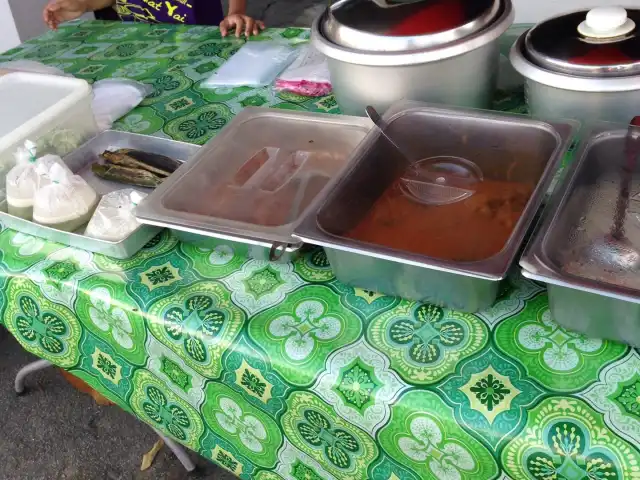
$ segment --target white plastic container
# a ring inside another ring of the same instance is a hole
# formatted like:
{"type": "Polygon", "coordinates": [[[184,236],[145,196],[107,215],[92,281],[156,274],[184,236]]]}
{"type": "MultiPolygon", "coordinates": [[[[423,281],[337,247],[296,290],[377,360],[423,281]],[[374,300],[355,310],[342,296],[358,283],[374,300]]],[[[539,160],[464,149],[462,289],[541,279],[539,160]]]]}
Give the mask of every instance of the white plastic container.
{"type": "Polygon", "coordinates": [[[87,139],[96,135],[97,129],[91,106],[92,94],[90,85],[85,80],[48,75],[17,72],[0,77],[0,184],[4,190],[5,175],[15,163],[14,153],[27,139],[36,142],[39,146],[38,154],[50,153],[64,156],[72,149],[84,143],[87,139]]]}

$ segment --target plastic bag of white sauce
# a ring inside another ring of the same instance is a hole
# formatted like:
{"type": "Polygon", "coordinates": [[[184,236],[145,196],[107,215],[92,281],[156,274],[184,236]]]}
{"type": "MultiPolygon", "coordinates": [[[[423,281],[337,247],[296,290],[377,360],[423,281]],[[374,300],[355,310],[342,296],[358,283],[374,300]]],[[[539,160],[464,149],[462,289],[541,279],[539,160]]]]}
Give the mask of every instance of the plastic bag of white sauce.
{"type": "Polygon", "coordinates": [[[47,155],[37,158],[37,153],[36,145],[30,141],[26,141],[24,147],[19,148],[15,155],[16,164],[8,173],[6,177],[6,191],[8,211],[11,215],[30,220],[32,216],[34,197],[37,190],[51,183],[49,172],[54,164],[59,165],[71,173],[58,155],[47,155]]]}
{"type": "Polygon", "coordinates": [[[270,85],[277,76],[281,72],[294,60],[297,52],[296,48],[280,41],[250,41],[243,46],[209,78],[201,86],[205,88],[216,88],[224,86],[261,86],[270,85]]]}
{"type": "Polygon", "coordinates": [[[60,165],[54,164],[51,168],[49,174],[51,184],[39,189],[35,195],[33,209],[33,220],[37,223],[64,231],[74,231],[88,221],[95,208],[98,198],[97,194],[87,183],[84,179],[77,175],[73,175],[69,170],[60,165]]]}
{"type": "Polygon", "coordinates": [[[103,196],[85,231],[85,235],[94,238],[107,241],[116,242],[122,241],[140,226],[133,212],[136,207],[142,199],[147,195],[130,188],[111,192],[103,196]]]}

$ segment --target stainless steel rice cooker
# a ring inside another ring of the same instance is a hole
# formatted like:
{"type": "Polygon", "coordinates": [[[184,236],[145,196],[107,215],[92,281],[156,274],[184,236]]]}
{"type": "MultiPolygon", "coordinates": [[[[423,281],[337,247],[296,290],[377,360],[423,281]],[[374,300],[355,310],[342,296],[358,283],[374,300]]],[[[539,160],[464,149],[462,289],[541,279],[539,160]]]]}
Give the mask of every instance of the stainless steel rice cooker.
{"type": "Polygon", "coordinates": [[[397,100],[405,99],[481,108],[490,107],[498,75],[499,57],[498,39],[513,22],[514,14],[511,0],[426,0],[393,5],[393,8],[380,6],[381,1],[361,0],[340,0],[327,8],[313,23],[311,35],[312,44],[327,57],[334,91],[338,103],[344,114],[363,115],[365,106],[372,105],[382,112],[397,100]]]}
{"type": "Polygon", "coordinates": [[[546,20],[524,33],[512,47],[510,59],[514,68],[526,78],[526,98],[532,114],[546,117],[574,118],[587,123],[597,120],[603,120],[627,123],[640,112],[640,10],[617,7],[600,7],[587,11],[574,12],[546,20]]]}

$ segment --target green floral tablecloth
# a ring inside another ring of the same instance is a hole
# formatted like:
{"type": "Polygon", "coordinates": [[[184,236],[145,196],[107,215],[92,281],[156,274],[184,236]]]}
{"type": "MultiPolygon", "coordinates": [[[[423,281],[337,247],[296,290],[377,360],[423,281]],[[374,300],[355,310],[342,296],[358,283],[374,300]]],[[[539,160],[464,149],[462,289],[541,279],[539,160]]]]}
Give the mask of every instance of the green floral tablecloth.
{"type": "MultiPolygon", "coordinates": [[[[473,315],[407,301],[345,286],[335,280],[322,249],[309,249],[293,264],[275,264],[245,259],[222,241],[211,250],[180,243],[165,230],[130,260],[121,261],[54,244],[5,229],[0,232],[0,289],[3,323],[27,350],[72,372],[126,410],[241,477],[264,480],[285,479],[474,479],[640,479],[640,357],[637,351],[620,344],[585,337],[557,326],[551,318],[545,289],[516,275],[509,279],[492,309],[473,315]]],[[[201,90],[198,84],[239,48],[240,42],[221,39],[215,28],[87,23],[67,27],[10,51],[2,59],[24,58],[43,61],[87,80],[123,75],[154,85],[155,93],[118,124],[118,128],[203,144],[246,105],[262,105],[305,110],[334,111],[334,98],[313,99],[252,88],[201,90]]],[[[300,41],[308,34],[303,29],[270,30],[263,36],[300,41]]],[[[498,108],[522,111],[522,96],[503,96],[498,108]]]]}

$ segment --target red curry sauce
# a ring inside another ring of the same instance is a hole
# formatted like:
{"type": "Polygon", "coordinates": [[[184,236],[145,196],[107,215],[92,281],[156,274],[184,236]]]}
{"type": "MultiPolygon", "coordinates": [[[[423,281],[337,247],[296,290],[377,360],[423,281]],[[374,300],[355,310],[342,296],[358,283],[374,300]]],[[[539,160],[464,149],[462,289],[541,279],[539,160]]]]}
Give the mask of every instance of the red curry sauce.
{"type": "Polygon", "coordinates": [[[379,245],[423,255],[438,259],[465,262],[484,260],[500,252],[509,238],[533,191],[533,185],[513,182],[484,180],[478,183],[474,195],[456,203],[434,206],[421,204],[404,195],[397,181],[385,191],[356,227],[347,233],[347,237],[379,245]]]}

